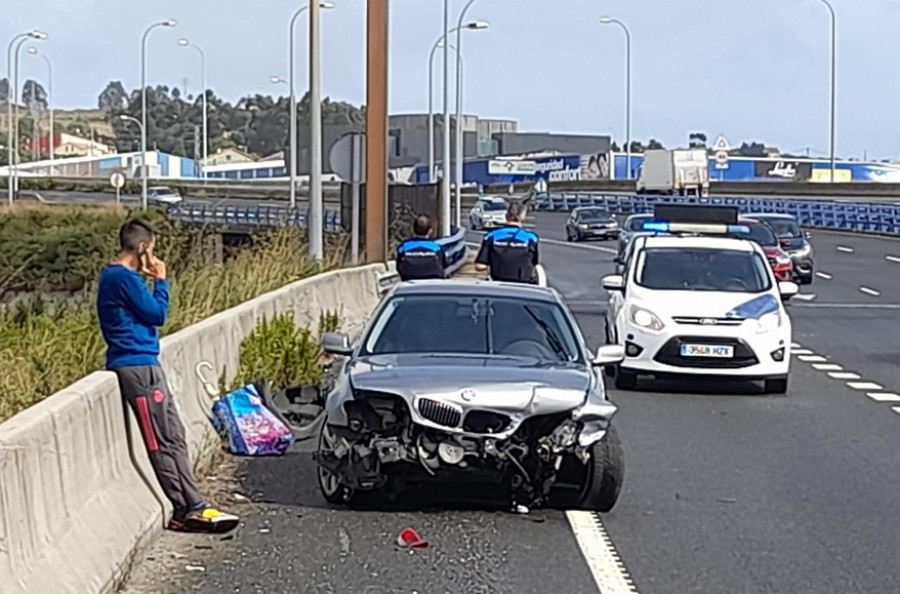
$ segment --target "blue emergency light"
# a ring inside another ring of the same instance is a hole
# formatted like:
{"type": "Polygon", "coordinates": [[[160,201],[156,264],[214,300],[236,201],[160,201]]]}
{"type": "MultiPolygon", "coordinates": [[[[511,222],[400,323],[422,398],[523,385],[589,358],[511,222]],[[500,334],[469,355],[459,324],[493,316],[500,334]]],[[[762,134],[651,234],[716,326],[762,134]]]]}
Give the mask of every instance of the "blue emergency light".
{"type": "Polygon", "coordinates": [[[726,225],[711,223],[672,223],[668,221],[648,221],[643,224],[642,229],[647,232],[666,233],[674,232],[689,233],[716,234],[750,234],[750,228],[745,225],[726,225]]]}
{"type": "Polygon", "coordinates": [[[642,227],[644,231],[655,232],[667,233],[669,230],[669,222],[665,221],[649,221],[644,223],[642,227]]]}

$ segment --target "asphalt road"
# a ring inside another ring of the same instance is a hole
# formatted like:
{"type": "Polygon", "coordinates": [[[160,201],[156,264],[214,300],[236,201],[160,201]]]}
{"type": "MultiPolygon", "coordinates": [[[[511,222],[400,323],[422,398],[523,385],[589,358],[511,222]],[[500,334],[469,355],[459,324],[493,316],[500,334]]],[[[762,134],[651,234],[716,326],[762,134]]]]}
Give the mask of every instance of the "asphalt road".
{"type": "MultiPolygon", "coordinates": [[[[611,543],[574,537],[571,518],[558,511],[540,511],[520,517],[482,503],[471,510],[421,496],[425,511],[415,509],[356,511],[329,508],[317,493],[310,454],[300,450],[280,459],[243,461],[240,491],[256,499],[254,505],[236,505],[246,520],[232,540],[167,534],[145,557],[126,592],[489,592],[494,593],[597,592],[597,560],[616,548],[637,592],[654,594],[765,593],[897,593],[900,580],[896,559],[900,544],[900,519],[895,502],[900,486],[900,408],[898,369],[900,358],[900,241],[814,232],[817,269],[824,274],[790,305],[795,341],[802,347],[792,364],[788,396],[766,396],[753,384],[711,384],[696,380],[642,383],[638,392],[610,392],[621,409],[616,418],[628,465],[625,487],[617,508],[600,518],[611,543]],[[399,531],[409,525],[420,531],[433,547],[410,553],[392,545],[399,531]]],[[[591,345],[602,341],[604,303],[600,277],[611,272],[614,242],[565,244],[562,215],[540,213],[534,223],[543,240],[542,257],[552,284],[567,298],[591,345]]],[[[603,594],[630,590],[607,588],[603,594]]]]}

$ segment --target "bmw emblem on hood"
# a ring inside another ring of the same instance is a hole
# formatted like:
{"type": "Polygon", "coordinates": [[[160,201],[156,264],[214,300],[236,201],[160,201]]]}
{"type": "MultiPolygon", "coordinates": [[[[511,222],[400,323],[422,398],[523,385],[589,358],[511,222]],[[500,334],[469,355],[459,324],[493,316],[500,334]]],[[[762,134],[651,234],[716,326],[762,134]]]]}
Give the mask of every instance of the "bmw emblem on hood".
{"type": "Polygon", "coordinates": [[[471,402],[476,396],[475,390],[467,389],[461,392],[460,396],[463,400],[467,402],[471,402]]]}

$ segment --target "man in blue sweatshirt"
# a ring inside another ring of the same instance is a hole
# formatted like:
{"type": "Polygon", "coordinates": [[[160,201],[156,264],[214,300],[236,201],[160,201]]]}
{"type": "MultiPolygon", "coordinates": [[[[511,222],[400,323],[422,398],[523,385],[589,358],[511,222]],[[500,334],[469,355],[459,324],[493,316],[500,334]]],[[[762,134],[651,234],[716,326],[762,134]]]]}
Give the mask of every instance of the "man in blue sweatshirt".
{"type": "Polygon", "coordinates": [[[121,254],[103,270],[99,279],[97,308],[102,334],[107,345],[106,368],[117,373],[121,393],[137,418],[153,470],[166,496],[172,503],[174,512],[168,528],[177,530],[224,531],[235,528],[238,518],[207,506],[196,484],[184,429],[158,358],[160,350],[157,328],[165,323],[169,305],[169,288],[165,263],[154,255],[157,232],[148,222],[133,218],[122,226],[119,233],[121,254]],[[149,290],[142,274],[154,279],[153,291],[149,290]]]}

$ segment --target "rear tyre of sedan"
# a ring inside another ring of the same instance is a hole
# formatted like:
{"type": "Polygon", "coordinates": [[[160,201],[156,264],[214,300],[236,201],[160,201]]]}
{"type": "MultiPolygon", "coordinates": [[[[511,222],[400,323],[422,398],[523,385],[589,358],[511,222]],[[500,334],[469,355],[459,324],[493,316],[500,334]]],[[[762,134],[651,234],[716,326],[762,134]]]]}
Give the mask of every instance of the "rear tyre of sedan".
{"type": "Polygon", "coordinates": [[[613,509],[619,497],[624,479],[625,471],[625,462],[622,446],[615,427],[611,425],[603,439],[593,445],[591,452],[591,459],[588,463],[587,483],[579,504],[582,509],[604,512],[608,512],[613,509]]]}
{"type": "Polygon", "coordinates": [[[764,392],[768,394],[779,394],[781,395],[786,394],[788,386],[788,379],[786,375],[781,377],[777,377],[767,378],[764,382],[764,392]]]}

